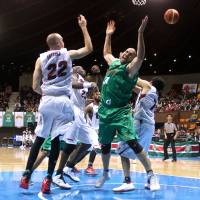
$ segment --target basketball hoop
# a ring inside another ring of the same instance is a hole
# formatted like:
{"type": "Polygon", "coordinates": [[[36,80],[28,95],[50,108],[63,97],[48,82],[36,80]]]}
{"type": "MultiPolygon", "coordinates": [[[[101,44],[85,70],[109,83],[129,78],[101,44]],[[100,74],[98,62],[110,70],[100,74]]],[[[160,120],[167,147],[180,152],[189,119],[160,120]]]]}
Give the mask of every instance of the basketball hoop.
{"type": "Polygon", "coordinates": [[[137,6],[142,6],[146,4],[146,0],[132,0],[132,3],[137,6]]]}

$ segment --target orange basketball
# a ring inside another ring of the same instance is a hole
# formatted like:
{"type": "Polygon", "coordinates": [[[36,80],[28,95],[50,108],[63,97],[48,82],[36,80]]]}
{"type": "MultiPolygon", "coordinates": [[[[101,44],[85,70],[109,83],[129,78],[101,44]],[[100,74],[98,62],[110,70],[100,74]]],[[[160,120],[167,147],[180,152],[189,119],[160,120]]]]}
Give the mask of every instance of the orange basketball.
{"type": "Polygon", "coordinates": [[[165,19],[166,23],[170,24],[174,24],[178,22],[179,18],[179,12],[177,10],[173,9],[169,9],[165,12],[164,17],[164,21],[165,19]]]}

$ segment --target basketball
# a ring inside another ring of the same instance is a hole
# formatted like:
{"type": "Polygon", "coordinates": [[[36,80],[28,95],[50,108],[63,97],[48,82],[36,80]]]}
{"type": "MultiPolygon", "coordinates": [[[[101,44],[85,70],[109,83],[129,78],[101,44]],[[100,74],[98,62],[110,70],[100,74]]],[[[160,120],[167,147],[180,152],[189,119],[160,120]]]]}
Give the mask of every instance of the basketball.
{"type": "Polygon", "coordinates": [[[100,69],[98,65],[93,65],[91,68],[91,72],[94,74],[96,74],[100,73],[100,69]]]}
{"type": "Polygon", "coordinates": [[[164,19],[166,23],[171,24],[176,24],[179,20],[179,12],[177,10],[173,9],[169,9],[165,12],[164,17],[164,19]]]}

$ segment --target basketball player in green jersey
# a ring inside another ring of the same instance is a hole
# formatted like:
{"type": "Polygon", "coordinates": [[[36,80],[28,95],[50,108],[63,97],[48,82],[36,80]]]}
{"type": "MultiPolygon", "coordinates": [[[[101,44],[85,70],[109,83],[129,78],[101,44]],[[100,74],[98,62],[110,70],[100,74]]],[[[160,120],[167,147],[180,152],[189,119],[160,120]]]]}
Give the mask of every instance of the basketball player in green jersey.
{"type": "MultiPolygon", "coordinates": [[[[143,165],[148,175],[149,178],[154,176],[149,159],[147,158],[146,154],[143,150],[142,146],[138,143],[137,138],[136,132],[133,127],[133,122],[132,118],[131,105],[129,104],[133,88],[136,84],[138,79],[138,73],[143,61],[145,54],[145,47],[144,42],[143,33],[146,27],[148,20],[147,16],[143,19],[138,31],[138,37],[137,52],[132,48],[128,48],[125,52],[121,53],[119,59],[114,58],[112,54],[111,45],[111,37],[115,30],[115,21],[109,21],[107,25],[106,34],[103,53],[104,57],[108,64],[109,68],[104,79],[101,92],[101,99],[98,113],[99,117],[99,141],[101,144],[103,168],[104,169],[102,177],[96,182],[96,187],[98,188],[102,187],[104,183],[109,177],[108,173],[109,171],[109,166],[111,143],[116,133],[121,141],[125,141],[133,150],[143,165]]],[[[130,177],[125,175],[125,182],[130,182],[130,177]]],[[[135,188],[130,188],[131,191],[135,188]]],[[[123,168],[127,166],[122,166],[123,168]]]]}

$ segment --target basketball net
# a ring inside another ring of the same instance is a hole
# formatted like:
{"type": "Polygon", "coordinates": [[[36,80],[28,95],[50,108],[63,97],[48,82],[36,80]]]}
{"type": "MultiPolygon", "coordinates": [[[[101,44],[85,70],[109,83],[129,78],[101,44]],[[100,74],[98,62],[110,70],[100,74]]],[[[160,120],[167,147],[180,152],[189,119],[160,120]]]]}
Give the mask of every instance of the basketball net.
{"type": "Polygon", "coordinates": [[[132,0],[132,3],[137,6],[142,6],[146,4],[146,0],[132,0]]]}

